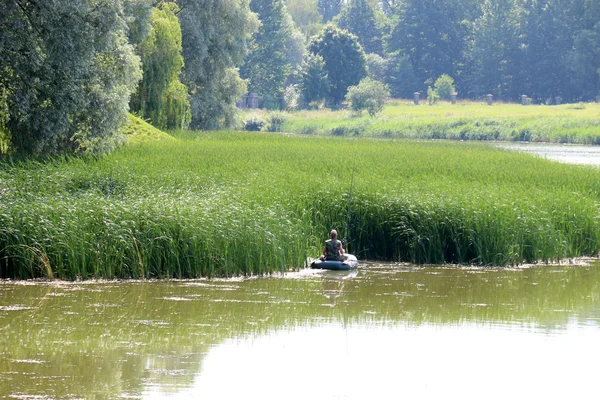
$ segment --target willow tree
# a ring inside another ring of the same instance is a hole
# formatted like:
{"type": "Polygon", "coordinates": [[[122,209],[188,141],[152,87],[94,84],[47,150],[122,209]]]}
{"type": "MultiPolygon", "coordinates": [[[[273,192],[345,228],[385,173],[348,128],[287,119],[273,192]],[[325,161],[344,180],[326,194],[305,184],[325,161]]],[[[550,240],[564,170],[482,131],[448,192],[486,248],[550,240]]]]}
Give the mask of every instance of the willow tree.
{"type": "Polygon", "coordinates": [[[216,129],[234,125],[236,113],[235,103],[246,90],[245,82],[241,79],[237,68],[243,61],[247,48],[247,41],[257,27],[257,17],[250,11],[248,0],[179,0],[180,11],[178,15],[182,31],[182,53],[185,61],[183,80],[189,91],[192,117],[190,127],[200,129],[216,129]]]}
{"type": "Polygon", "coordinates": [[[49,2],[38,0],[7,0],[0,9],[0,96],[4,98],[0,107],[5,109],[3,128],[13,150],[32,153],[79,150],[77,151],[106,152],[122,139],[119,129],[127,114],[130,95],[141,76],[138,58],[127,40],[127,30],[122,1],[88,0],[56,0],[49,2]]]}
{"type": "Polygon", "coordinates": [[[187,88],[180,82],[179,77],[184,64],[182,54],[182,35],[180,25],[176,15],[179,11],[178,6],[174,3],[165,2],[158,5],[152,11],[149,33],[140,46],[143,68],[143,78],[136,94],[131,101],[132,109],[151,121],[156,126],[162,128],[186,128],[191,119],[190,106],[187,94],[187,88]]]}

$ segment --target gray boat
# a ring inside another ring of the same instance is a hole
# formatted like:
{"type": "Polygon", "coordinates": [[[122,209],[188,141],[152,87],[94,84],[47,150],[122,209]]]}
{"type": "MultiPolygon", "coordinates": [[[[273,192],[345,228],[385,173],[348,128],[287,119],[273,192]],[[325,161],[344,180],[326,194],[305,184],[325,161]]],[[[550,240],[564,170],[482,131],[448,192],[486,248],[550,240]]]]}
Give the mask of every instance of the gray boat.
{"type": "Polygon", "coordinates": [[[314,269],[339,270],[349,270],[357,268],[358,264],[358,260],[354,255],[350,254],[344,254],[341,260],[325,260],[317,259],[313,261],[309,266],[314,269]]]}

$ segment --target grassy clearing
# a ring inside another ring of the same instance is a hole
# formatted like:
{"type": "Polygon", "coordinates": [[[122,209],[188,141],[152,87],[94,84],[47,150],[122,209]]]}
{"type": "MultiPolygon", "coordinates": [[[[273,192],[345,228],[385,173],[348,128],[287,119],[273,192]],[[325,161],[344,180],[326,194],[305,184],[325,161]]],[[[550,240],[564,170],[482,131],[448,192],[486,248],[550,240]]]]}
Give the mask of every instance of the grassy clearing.
{"type": "Polygon", "coordinates": [[[489,106],[483,103],[471,102],[460,102],[455,105],[443,102],[431,106],[423,104],[417,107],[411,102],[395,100],[388,103],[381,114],[375,118],[353,116],[349,110],[332,111],[326,110],[289,113],[281,129],[285,131],[297,133],[342,136],[365,136],[400,138],[471,140],[517,141],[593,144],[600,144],[600,104],[593,103],[569,104],[556,106],[504,104],[499,103],[489,106]]]}
{"type": "Polygon", "coordinates": [[[329,230],[334,227],[350,240],[349,249],[361,257],[429,263],[459,262],[486,265],[503,265],[556,260],[568,257],[598,255],[600,243],[599,221],[600,173],[597,169],[566,165],[472,143],[448,142],[416,142],[366,139],[330,138],[257,133],[214,132],[179,135],[170,140],[138,142],[100,159],[59,159],[45,163],[25,162],[0,166],[0,271],[3,276],[22,278],[46,276],[71,279],[97,277],[114,278],[223,276],[261,274],[302,267],[306,256],[316,256],[329,230]],[[346,224],[353,168],[355,172],[348,230],[346,224]]]}

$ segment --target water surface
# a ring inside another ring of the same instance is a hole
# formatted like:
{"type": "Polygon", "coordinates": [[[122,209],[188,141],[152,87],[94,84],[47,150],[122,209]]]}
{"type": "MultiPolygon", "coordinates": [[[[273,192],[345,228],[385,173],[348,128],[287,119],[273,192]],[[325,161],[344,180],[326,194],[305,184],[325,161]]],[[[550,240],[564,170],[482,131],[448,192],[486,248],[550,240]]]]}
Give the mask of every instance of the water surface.
{"type": "Polygon", "coordinates": [[[0,397],[28,399],[73,398],[185,398],[227,399],[231,398],[294,399],[436,398],[456,396],[467,399],[496,398],[597,398],[596,375],[600,349],[600,264],[549,266],[518,269],[431,267],[367,263],[354,272],[320,272],[309,270],[273,277],[217,281],[89,282],[84,283],[0,282],[0,397]]]}
{"type": "Polygon", "coordinates": [[[500,146],[508,149],[530,153],[541,157],[560,162],[574,164],[595,166],[600,167],[600,146],[573,145],[561,144],[522,143],[502,143],[500,146]]]}

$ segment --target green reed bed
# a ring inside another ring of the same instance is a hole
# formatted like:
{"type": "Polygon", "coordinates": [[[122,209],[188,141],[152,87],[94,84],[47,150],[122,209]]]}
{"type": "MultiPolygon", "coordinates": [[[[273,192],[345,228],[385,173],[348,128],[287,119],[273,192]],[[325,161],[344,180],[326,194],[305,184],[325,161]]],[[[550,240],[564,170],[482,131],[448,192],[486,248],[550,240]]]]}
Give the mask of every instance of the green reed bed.
{"type": "Polygon", "coordinates": [[[503,265],[597,255],[600,247],[599,207],[600,170],[566,165],[476,144],[311,137],[256,133],[212,132],[180,135],[176,139],[133,144],[101,159],[62,159],[43,163],[25,162],[0,167],[0,271],[3,277],[27,278],[45,276],[71,279],[97,277],[114,278],[227,276],[264,274],[303,267],[306,257],[319,255],[322,241],[332,227],[340,230],[340,236],[349,238],[348,248],[362,258],[400,260],[421,263],[470,263],[484,265],[503,265]]]}
{"type": "MultiPolygon", "coordinates": [[[[339,136],[358,136],[362,135],[380,137],[432,139],[513,141],[523,141],[592,144],[600,144],[600,104],[591,103],[581,104],[569,104],[557,106],[504,104],[499,102],[491,106],[475,102],[462,102],[455,105],[443,102],[431,106],[424,104],[418,106],[406,101],[391,101],[377,118],[371,118],[365,113],[360,117],[352,114],[349,110],[332,111],[328,110],[287,113],[285,122],[280,130],[297,133],[339,136]]],[[[269,119],[269,113],[263,113],[262,118],[269,119]]]]}

